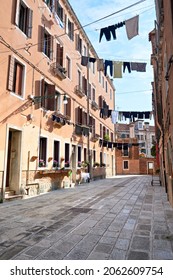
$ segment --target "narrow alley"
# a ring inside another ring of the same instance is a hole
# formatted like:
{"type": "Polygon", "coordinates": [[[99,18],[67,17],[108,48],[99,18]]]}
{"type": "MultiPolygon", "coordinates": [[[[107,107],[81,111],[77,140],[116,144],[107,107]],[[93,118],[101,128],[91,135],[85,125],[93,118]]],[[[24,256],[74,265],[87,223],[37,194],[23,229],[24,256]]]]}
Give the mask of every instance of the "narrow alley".
{"type": "Polygon", "coordinates": [[[101,260],[105,259],[110,260],[148,260],[152,259],[159,260],[164,260],[173,259],[173,211],[167,199],[164,188],[158,184],[151,186],[151,176],[116,176],[118,177],[95,181],[88,183],[70,189],[61,189],[28,199],[24,200],[17,200],[0,204],[1,217],[0,220],[0,259],[3,260],[11,259],[16,260],[42,260],[46,259],[65,260],[101,260]]]}

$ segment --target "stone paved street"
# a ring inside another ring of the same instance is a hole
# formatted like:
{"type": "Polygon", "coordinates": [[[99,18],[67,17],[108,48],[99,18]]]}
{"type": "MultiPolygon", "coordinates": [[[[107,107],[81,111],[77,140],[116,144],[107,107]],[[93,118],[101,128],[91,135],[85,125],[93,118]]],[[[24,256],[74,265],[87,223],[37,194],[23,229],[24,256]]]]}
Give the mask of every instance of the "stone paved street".
{"type": "Polygon", "coordinates": [[[112,260],[116,259],[120,260],[149,259],[169,259],[173,260],[173,210],[169,204],[163,187],[159,186],[151,186],[151,176],[134,176],[130,177],[117,177],[96,181],[78,186],[72,189],[63,189],[55,191],[29,199],[6,202],[0,205],[0,260],[11,259],[25,260],[42,259],[64,259],[73,260],[78,259],[82,260],[91,259],[99,260],[108,259],[112,260]]]}

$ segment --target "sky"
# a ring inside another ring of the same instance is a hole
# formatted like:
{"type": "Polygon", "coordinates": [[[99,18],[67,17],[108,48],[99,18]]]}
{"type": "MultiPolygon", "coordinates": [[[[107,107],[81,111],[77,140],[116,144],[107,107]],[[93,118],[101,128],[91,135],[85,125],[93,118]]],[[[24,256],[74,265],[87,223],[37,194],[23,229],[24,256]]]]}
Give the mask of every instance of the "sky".
{"type": "MultiPolygon", "coordinates": [[[[114,79],[114,85],[116,89],[115,105],[117,110],[122,111],[152,111],[152,90],[151,83],[153,80],[153,70],[150,64],[151,48],[151,42],[149,42],[149,33],[154,29],[155,11],[155,7],[154,0],[144,0],[143,2],[105,19],[90,25],[84,29],[93,46],[99,57],[105,60],[136,62],[143,62],[147,63],[146,72],[143,73],[134,71],[128,73],[127,69],[122,78],[118,78],[114,79]],[[116,30],[116,40],[106,41],[104,36],[99,44],[100,29],[129,19],[139,14],[139,35],[138,35],[130,40],[128,40],[125,26],[116,30]]],[[[83,26],[134,4],[139,2],[140,0],[93,0],[86,0],[80,1],[70,0],[69,1],[81,24],[83,26]]]]}

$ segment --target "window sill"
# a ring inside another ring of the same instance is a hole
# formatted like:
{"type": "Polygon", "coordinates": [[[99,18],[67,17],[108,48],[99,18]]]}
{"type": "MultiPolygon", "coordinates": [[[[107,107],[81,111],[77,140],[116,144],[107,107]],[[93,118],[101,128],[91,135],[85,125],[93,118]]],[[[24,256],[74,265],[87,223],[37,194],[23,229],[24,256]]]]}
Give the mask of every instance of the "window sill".
{"type": "Polygon", "coordinates": [[[24,97],[19,95],[18,94],[14,92],[10,92],[11,95],[18,98],[19,99],[23,101],[24,101],[24,97]]]}
{"type": "Polygon", "coordinates": [[[44,169],[40,169],[37,171],[41,174],[47,174],[56,173],[61,174],[70,172],[69,171],[69,169],[54,169],[48,170],[44,169]]]}

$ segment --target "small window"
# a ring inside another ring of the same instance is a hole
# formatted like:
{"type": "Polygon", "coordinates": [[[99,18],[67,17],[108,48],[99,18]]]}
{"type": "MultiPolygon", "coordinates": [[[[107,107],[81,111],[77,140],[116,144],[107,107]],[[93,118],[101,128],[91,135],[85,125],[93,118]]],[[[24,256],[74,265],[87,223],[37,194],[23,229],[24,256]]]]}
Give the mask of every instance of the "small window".
{"type": "Polygon", "coordinates": [[[105,85],[106,94],[108,91],[108,84],[106,80],[105,85]]]}
{"type": "Polygon", "coordinates": [[[125,157],[129,156],[128,144],[127,146],[126,146],[127,145],[123,146],[123,156],[127,156],[125,157]]]}
{"type": "Polygon", "coordinates": [[[70,144],[66,143],[65,144],[65,168],[69,168],[70,166],[70,144]]]}
{"type": "Polygon", "coordinates": [[[47,138],[44,137],[40,137],[39,148],[39,167],[46,167],[47,159],[47,138]]]}
{"type": "Polygon", "coordinates": [[[110,100],[112,100],[112,90],[110,88],[110,100]]]}
{"type": "Polygon", "coordinates": [[[64,51],[63,46],[58,43],[57,42],[57,46],[56,49],[57,47],[56,58],[56,63],[61,66],[63,67],[63,55],[64,51]]]}
{"type": "Polygon", "coordinates": [[[12,56],[10,58],[9,69],[8,86],[8,90],[9,90],[17,95],[21,97],[23,97],[24,93],[24,86],[25,70],[25,66],[22,64],[16,59],[12,56]]]}
{"type": "Polygon", "coordinates": [[[81,146],[78,146],[78,162],[77,163],[78,167],[81,167],[82,161],[82,156],[81,158],[82,150],[81,146]]]}
{"type": "Polygon", "coordinates": [[[54,141],[54,150],[53,163],[53,167],[56,168],[60,167],[60,142],[58,141],[54,141]]]}
{"type": "Polygon", "coordinates": [[[58,0],[56,1],[55,2],[55,11],[58,16],[63,23],[64,17],[64,11],[58,0]]]}
{"type": "Polygon", "coordinates": [[[67,25],[67,33],[69,37],[73,42],[74,38],[74,25],[68,18],[67,25]]]}
{"type": "Polygon", "coordinates": [[[95,88],[93,86],[92,91],[92,101],[95,101],[95,88]]]}
{"type": "Polygon", "coordinates": [[[129,162],[127,161],[123,161],[123,168],[124,170],[127,169],[125,170],[129,169],[129,162]]]}
{"type": "Polygon", "coordinates": [[[32,23],[33,11],[27,7],[23,1],[17,1],[16,9],[15,22],[15,23],[24,34],[29,38],[31,38],[32,34],[32,23]]]}
{"type": "Polygon", "coordinates": [[[48,84],[43,78],[41,81],[41,107],[46,108],[44,109],[52,111],[56,110],[56,100],[55,96],[56,98],[55,91],[55,85],[48,84]]]}
{"type": "Polygon", "coordinates": [[[70,80],[71,78],[71,61],[69,57],[67,55],[66,57],[66,64],[67,76],[70,80]]]}
{"type": "Polygon", "coordinates": [[[76,50],[79,51],[79,52],[82,56],[82,39],[81,39],[79,34],[76,34],[76,50]]]}
{"type": "Polygon", "coordinates": [[[43,42],[43,52],[48,58],[52,59],[53,57],[53,36],[52,36],[45,30],[44,29],[43,42]]]}

